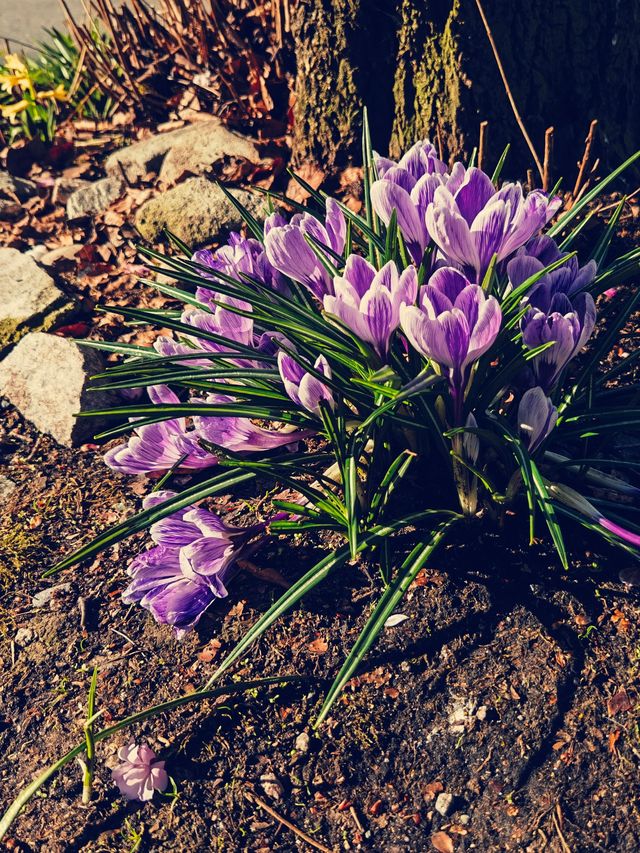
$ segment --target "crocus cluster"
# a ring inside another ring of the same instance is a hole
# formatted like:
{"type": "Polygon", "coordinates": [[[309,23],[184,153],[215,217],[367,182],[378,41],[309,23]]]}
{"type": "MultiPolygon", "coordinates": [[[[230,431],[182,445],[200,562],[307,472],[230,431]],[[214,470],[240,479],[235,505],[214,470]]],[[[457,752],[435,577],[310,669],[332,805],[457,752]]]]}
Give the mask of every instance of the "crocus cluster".
{"type": "MultiPolygon", "coordinates": [[[[135,557],[128,567],[131,582],[123,594],[124,602],[136,602],[149,611],[158,622],[172,625],[179,636],[192,629],[215,600],[227,596],[226,584],[244,548],[250,540],[264,531],[266,524],[262,523],[246,528],[228,526],[220,517],[205,509],[189,506],[152,525],[150,531],[155,546],[135,557]]],[[[146,510],[176,496],[170,491],[157,491],[147,496],[142,504],[146,510]]]]}
{"type": "MultiPolygon", "coordinates": [[[[221,366],[237,368],[235,380],[220,378],[207,394],[207,373],[197,380],[198,392],[177,394],[162,384],[148,389],[153,404],[178,407],[182,399],[201,408],[196,415],[134,426],[132,437],[106,454],[107,464],[121,472],[159,474],[173,469],[194,472],[217,463],[220,448],[234,454],[264,453],[290,447],[321,429],[325,408],[337,411],[349,431],[364,421],[359,402],[378,380],[411,396],[432,386],[411,387],[418,380],[437,383],[432,416],[451,439],[454,475],[464,513],[476,513],[481,449],[489,446],[482,437],[487,413],[479,404],[474,381],[522,356],[522,370],[508,372],[507,387],[490,388],[525,449],[538,454],[558,422],[557,387],[566,365],[584,348],[594,328],[596,313],[590,290],[597,272],[595,260],[581,266],[542,231],[560,207],[560,199],[539,190],[526,193],[518,182],[498,185],[481,170],[458,163],[448,166],[431,143],[422,140],[397,161],[377,156],[370,197],[374,213],[388,228],[394,221],[403,240],[388,232],[386,245],[367,229],[347,235],[348,210],[329,197],[322,213],[297,213],[288,221],[277,211],[266,218],[262,241],[233,233],[225,246],[192,255],[202,279],[191,305],[181,315],[182,330],[177,337],[160,336],[153,345],[157,354],[195,372],[221,366]],[[261,371],[252,395],[276,413],[270,425],[223,411],[210,415],[202,407],[232,408],[253,368],[261,371]],[[284,425],[276,420],[280,405],[290,416],[293,402],[304,429],[284,425]],[[350,379],[359,392],[350,398],[340,396],[355,359],[359,375],[350,379]],[[264,304],[275,306],[266,329],[264,304]],[[306,340],[304,311],[315,312],[309,320],[309,336],[306,340]],[[339,349],[323,348],[323,342],[337,341],[339,349]],[[536,350],[526,362],[523,349],[536,350]],[[252,305],[251,293],[262,297],[252,305]]],[[[266,525],[235,529],[208,511],[191,505],[151,527],[154,546],[132,560],[125,600],[137,602],[181,634],[192,628],[215,599],[223,596],[239,555],[266,525]]],[[[145,508],[167,499],[171,492],[158,492],[145,499],[145,508]]]]}

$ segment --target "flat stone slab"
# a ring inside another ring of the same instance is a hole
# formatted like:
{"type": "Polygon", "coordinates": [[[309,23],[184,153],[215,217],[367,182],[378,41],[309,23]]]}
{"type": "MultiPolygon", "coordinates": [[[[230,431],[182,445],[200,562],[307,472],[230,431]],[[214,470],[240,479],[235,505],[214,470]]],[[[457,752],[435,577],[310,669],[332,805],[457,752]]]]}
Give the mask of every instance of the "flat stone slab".
{"type": "Polygon", "coordinates": [[[50,435],[65,447],[78,446],[91,438],[101,427],[103,419],[74,417],[76,412],[115,405],[114,396],[105,392],[88,392],[89,376],[101,371],[103,364],[102,356],[96,351],[79,345],[69,339],[39,332],[27,334],[0,364],[0,394],[6,397],[39,431],[50,435]]]}
{"type": "Polygon", "coordinates": [[[166,184],[175,184],[186,175],[200,176],[214,170],[219,176],[224,169],[215,169],[217,163],[223,165],[230,160],[240,161],[244,160],[256,166],[262,162],[258,149],[252,140],[228,129],[219,118],[211,118],[171,131],[155,135],[112,153],[106,160],[104,165],[108,175],[125,176],[127,180],[134,183],[151,171],[159,172],[159,179],[166,184]]]}
{"type": "Polygon", "coordinates": [[[123,196],[126,190],[126,184],[122,176],[113,175],[88,184],[77,189],[68,197],[66,208],[67,218],[71,220],[94,215],[105,211],[109,205],[123,196]]]}
{"type": "MultiPolygon", "coordinates": [[[[218,185],[204,178],[192,178],[150,200],[139,209],[135,223],[142,236],[150,242],[155,242],[166,228],[192,248],[213,241],[232,230],[237,230],[242,224],[242,216],[225,195],[218,185]]],[[[261,219],[265,210],[265,202],[262,197],[244,190],[233,189],[231,193],[255,216],[261,219]]]]}
{"type": "Polygon", "coordinates": [[[68,298],[55,284],[53,279],[36,262],[33,257],[11,248],[0,248],[0,354],[32,330],[47,330],[73,310],[73,304],[68,298]]]}

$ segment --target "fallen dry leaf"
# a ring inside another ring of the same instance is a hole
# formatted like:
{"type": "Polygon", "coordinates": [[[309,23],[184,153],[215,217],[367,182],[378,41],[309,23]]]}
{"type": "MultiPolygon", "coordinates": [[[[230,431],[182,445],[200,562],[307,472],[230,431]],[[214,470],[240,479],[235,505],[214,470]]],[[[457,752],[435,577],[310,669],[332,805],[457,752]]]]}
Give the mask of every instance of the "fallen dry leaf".
{"type": "Polygon", "coordinates": [[[616,693],[607,700],[607,710],[609,715],[613,716],[619,713],[631,710],[633,706],[627,693],[626,688],[623,687],[616,693]]]}
{"type": "Polygon", "coordinates": [[[322,638],[317,638],[308,645],[308,649],[311,653],[320,655],[325,653],[328,649],[328,645],[326,641],[322,638]]]}
{"type": "Polygon", "coordinates": [[[454,845],[450,836],[446,832],[440,831],[434,834],[431,838],[432,846],[440,853],[454,853],[454,845]]]}

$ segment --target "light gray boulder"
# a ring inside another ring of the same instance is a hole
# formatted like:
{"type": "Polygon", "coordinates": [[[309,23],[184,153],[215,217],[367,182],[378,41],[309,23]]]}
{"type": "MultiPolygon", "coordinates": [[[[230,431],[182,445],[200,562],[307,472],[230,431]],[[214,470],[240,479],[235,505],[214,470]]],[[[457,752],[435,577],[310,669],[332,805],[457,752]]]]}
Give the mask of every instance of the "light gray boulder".
{"type": "Polygon", "coordinates": [[[35,330],[47,330],[70,314],[73,309],[73,304],[57,286],[51,276],[40,267],[32,256],[11,248],[0,248],[0,354],[30,331],[35,330]]]}
{"type": "MultiPolygon", "coordinates": [[[[220,236],[241,226],[242,216],[225,195],[218,185],[204,178],[192,178],[160,194],[143,205],[137,213],[135,223],[138,230],[147,241],[154,242],[161,236],[165,227],[192,248],[215,240],[220,236]]],[[[247,191],[233,189],[233,194],[253,215],[260,219],[264,215],[265,203],[261,196],[247,191]]]]}
{"type": "Polygon", "coordinates": [[[49,434],[59,443],[68,447],[80,445],[91,438],[100,428],[103,420],[95,418],[75,418],[75,413],[89,409],[112,406],[117,401],[108,392],[88,392],[89,377],[102,369],[104,363],[99,353],[63,337],[37,332],[27,334],[0,364],[0,395],[5,397],[41,432],[49,434]]]}

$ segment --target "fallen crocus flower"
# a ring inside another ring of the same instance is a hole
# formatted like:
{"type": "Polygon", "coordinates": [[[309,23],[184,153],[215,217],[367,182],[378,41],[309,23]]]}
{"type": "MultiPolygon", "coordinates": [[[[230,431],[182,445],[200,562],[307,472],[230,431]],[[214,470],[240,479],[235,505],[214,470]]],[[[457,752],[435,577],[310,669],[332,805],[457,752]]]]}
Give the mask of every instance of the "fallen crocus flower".
{"type": "MultiPolygon", "coordinates": [[[[217,457],[201,447],[199,435],[187,427],[186,418],[176,418],[136,427],[126,442],[108,450],[104,457],[105,463],[113,470],[123,473],[133,474],[148,473],[162,473],[176,466],[186,470],[199,470],[217,464],[217,457]]],[[[150,399],[155,404],[179,404],[179,398],[166,386],[159,385],[147,388],[150,399]]]]}
{"type": "Polygon", "coordinates": [[[626,542],[636,547],[640,547],[640,535],[614,522],[602,515],[597,508],[575,490],[563,484],[547,483],[549,494],[572,509],[583,515],[591,521],[626,542]]]}
{"type": "MultiPolygon", "coordinates": [[[[265,530],[267,523],[262,523],[246,528],[230,527],[218,516],[205,509],[189,506],[153,524],[149,530],[155,546],[137,556],[126,569],[132,581],[122,595],[125,602],[136,602],[149,611],[157,622],[172,625],[179,637],[194,627],[207,609],[216,599],[228,596],[226,585],[234,569],[235,564],[249,540],[265,530]]],[[[159,491],[146,496],[142,507],[149,509],[176,495],[170,491],[159,491]]]]}
{"type": "Polygon", "coordinates": [[[117,753],[121,763],[112,770],[112,776],[121,793],[128,800],[134,800],[147,801],[152,799],[155,789],[161,792],[166,789],[169,781],[164,761],[156,761],[156,754],[147,744],[136,745],[133,741],[126,746],[120,748],[117,753]]]}

